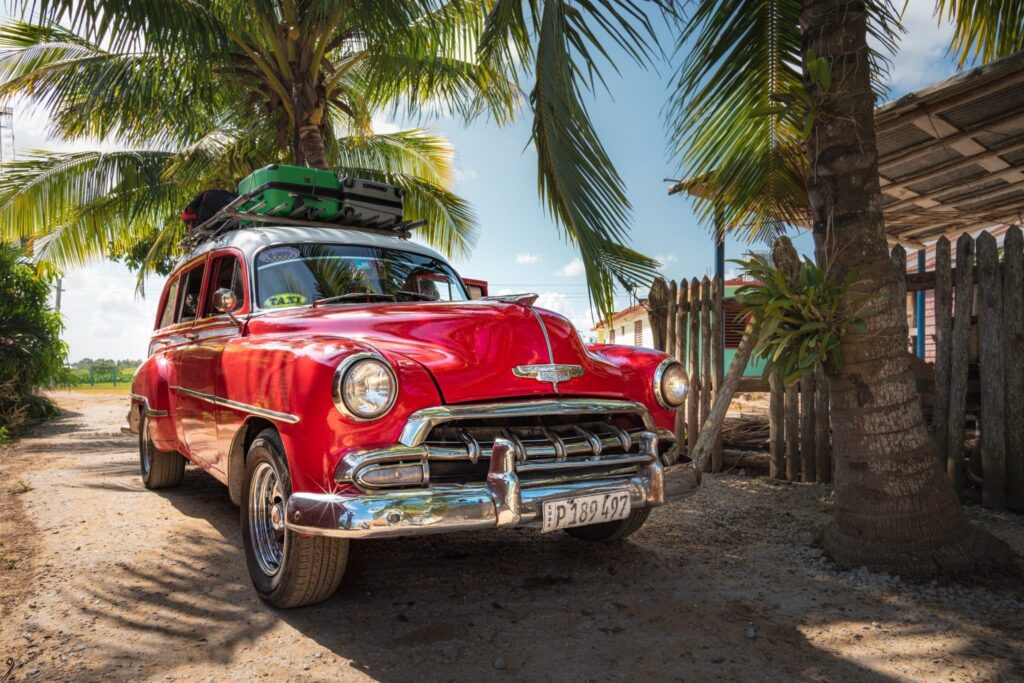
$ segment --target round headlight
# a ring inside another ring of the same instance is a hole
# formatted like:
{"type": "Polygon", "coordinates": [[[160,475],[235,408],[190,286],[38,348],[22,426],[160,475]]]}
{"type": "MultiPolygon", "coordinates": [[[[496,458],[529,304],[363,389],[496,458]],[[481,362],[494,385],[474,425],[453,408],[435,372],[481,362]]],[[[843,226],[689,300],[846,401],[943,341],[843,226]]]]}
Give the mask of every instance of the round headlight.
{"type": "Polygon", "coordinates": [[[666,408],[676,408],[684,403],[688,390],[688,379],[686,371],[680,363],[674,359],[668,357],[659,366],[654,375],[654,393],[660,404],[666,408]]]}
{"type": "Polygon", "coordinates": [[[368,353],[360,353],[349,357],[341,364],[336,372],[333,390],[333,396],[336,407],[357,420],[372,420],[380,417],[389,411],[396,399],[398,386],[396,375],[390,365],[379,355],[368,353]]]}

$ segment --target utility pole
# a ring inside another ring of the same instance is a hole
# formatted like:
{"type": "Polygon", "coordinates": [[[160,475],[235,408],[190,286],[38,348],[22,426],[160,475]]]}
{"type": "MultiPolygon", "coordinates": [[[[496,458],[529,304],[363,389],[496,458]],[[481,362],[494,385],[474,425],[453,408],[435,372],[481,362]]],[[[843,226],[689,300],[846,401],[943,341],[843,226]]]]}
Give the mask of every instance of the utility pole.
{"type": "Polygon", "coordinates": [[[59,314],[61,311],[62,293],[66,290],[62,287],[63,277],[58,277],[54,288],[55,290],[55,312],[59,314]]]}

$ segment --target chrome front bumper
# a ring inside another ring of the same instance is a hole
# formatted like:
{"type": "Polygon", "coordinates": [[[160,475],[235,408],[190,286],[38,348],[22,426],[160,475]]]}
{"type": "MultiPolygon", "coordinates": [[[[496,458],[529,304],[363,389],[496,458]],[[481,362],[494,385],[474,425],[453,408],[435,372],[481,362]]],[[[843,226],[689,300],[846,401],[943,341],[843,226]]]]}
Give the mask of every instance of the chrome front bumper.
{"type": "Polygon", "coordinates": [[[537,485],[522,485],[516,471],[517,462],[514,443],[498,438],[493,445],[486,484],[470,486],[452,485],[377,494],[331,494],[295,493],[288,499],[286,519],[288,528],[299,533],[350,538],[380,538],[420,535],[476,529],[519,526],[539,522],[542,506],[545,500],[625,490],[629,491],[632,508],[652,507],[695,492],[700,484],[700,473],[689,463],[664,466],[657,454],[656,435],[647,433],[643,445],[650,458],[632,474],[580,481],[549,482],[537,485]]]}

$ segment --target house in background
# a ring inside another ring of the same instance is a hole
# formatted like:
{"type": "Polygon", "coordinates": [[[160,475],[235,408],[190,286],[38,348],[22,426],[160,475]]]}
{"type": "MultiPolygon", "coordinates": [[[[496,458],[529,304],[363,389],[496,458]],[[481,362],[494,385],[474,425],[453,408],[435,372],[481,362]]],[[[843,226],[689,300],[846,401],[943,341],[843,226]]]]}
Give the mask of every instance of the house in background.
{"type": "Polygon", "coordinates": [[[604,319],[591,329],[597,334],[598,343],[629,345],[641,347],[654,348],[653,333],[650,322],[646,298],[637,304],[621,311],[614,313],[610,321],[604,319]]]}
{"type": "MultiPolygon", "coordinates": [[[[653,334],[646,299],[642,299],[639,303],[613,314],[610,320],[601,321],[591,329],[597,334],[598,343],[629,345],[641,347],[654,348],[653,334]]],[[[738,278],[726,280],[724,284],[724,365],[728,368],[742,339],[746,321],[742,317],[742,312],[734,298],[736,290],[747,282],[738,278]]],[[[748,363],[743,376],[760,378],[764,365],[764,360],[755,358],[748,363]]],[[[688,358],[678,359],[688,366],[688,358]]]]}

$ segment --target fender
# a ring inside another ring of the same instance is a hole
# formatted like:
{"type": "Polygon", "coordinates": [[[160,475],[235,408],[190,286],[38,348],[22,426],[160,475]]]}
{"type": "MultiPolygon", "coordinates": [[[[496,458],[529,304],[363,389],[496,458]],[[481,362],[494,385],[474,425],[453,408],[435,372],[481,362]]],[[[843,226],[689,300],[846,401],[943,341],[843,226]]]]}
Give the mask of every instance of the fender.
{"type": "Polygon", "coordinates": [[[218,388],[218,396],[237,403],[287,415],[289,419],[274,419],[229,407],[223,408],[218,417],[218,440],[222,455],[227,455],[229,487],[237,486],[232,480],[244,472],[244,456],[250,431],[272,423],[281,438],[292,475],[293,491],[326,492],[336,489],[333,475],[337,462],[352,449],[389,445],[397,440],[408,417],[414,411],[441,403],[441,397],[428,372],[418,363],[401,354],[375,348],[371,342],[324,335],[285,334],[240,337],[227,343],[221,358],[222,386],[218,388]],[[335,371],[345,358],[359,352],[377,353],[391,364],[398,379],[400,399],[386,416],[370,421],[358,421],[339,411],[334,404],[332,390],[335,371]]]}
{"type": "Polygon", "coordinates": [[[180,450],[173,418],[173,405],[170,394],[174,371],[171,363],[162,355],[158,354],[147,359],[137,369],[132,381],[131,398],[131,407],[129,415],[129,427],[132,432],[138,434],[141,427],[141,419],[144,414],[150,421],[150,433],[155,445],[162,450],[180,450]]]}
{"type": "Polygon", "coordinates": [[[647,406],[659,428],[674,431],[676,410],[668,409],[661,406],[654,393],[653,376],[656,369],[661,362],[670,357],[667,353],[642,347],[602,344],[586,344],[587,352],[597,356],[617,366],[626,380],[623,384],[626,393],[634,400],[642,402],[647,406]]]}

